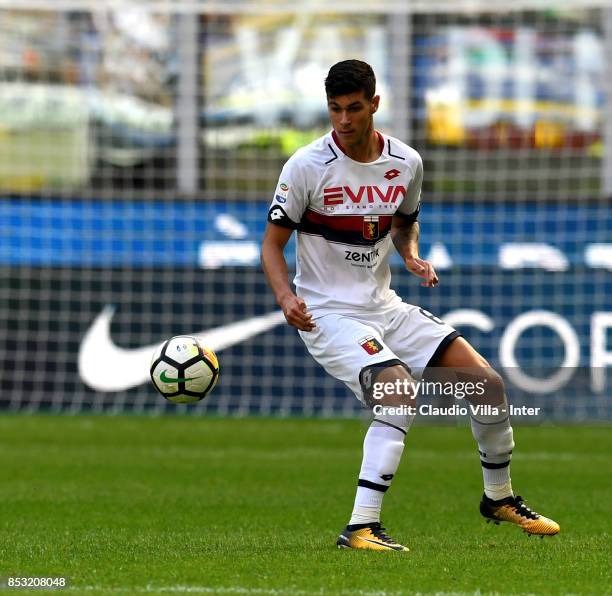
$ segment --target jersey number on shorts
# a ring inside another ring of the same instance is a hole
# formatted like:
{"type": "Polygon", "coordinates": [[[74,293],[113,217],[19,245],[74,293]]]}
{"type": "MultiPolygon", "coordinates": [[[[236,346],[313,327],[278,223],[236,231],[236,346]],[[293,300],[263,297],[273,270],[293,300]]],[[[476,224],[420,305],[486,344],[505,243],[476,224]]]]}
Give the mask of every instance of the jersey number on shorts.
{"type": "Polygon", "coordinates": [[[362,376],[362,383],[363,385],[366,389],[367,390],[371,389],[372,385],[372,370],[373,369],[369,368],[364,371],[364,372],[362,376]]]}
{"type": "Polygon", "coordinates": [[[427,318],[440,325],[444,325],[445,324],[442,320],[431,313],[422,308],[419,308],[419,312],[427,318]]]}

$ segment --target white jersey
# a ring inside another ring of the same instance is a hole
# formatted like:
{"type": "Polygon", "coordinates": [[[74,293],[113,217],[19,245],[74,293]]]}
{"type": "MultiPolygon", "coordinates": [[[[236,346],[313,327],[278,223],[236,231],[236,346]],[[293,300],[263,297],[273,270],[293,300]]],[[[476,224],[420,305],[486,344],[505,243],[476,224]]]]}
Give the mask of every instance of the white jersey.
{"type": "Polygon", "coordinates": [[[370,163],[357,162],[344,153],[336,134],[332,131],[297,151],[283,167],[268,215],[268,222],[297,230],[297,266],[294,281],[298,295],[304,299],[308,308],[315,316],[330,312],[361,312],[395,306],[401,300],[390,287],[389,255],[393,247],[390,235],[392,215],[398,215],[415,222],[419,209],[423,169],[421,157],[415,150],[395,138],[378,133],[381,149],[381,157],[370,163]]]}

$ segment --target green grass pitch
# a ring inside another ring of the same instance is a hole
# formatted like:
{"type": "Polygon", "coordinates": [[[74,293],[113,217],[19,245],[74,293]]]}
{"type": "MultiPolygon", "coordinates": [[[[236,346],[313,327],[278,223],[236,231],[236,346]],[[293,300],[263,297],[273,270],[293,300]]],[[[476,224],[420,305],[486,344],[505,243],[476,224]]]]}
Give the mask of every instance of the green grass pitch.
{"type": "Polygon", "coordinates": [[[240,419],[181,417],[0,416],[0,532],[0,576],[69,576],[71,585],[67,593],[86,594],[196,593],[210,594],[346,594],[483,593],[593,594],[612,593],[611,563],[612,434],[609,427],[516,427],[516,447],[512,471],[514,487],[534,508],[560,522],[561,534],[553,538],[526,537],[517,527],[486,525],[478,512],[482,474],[468,427],[432,427],[418,424],[410,431],[402,464],[384,503],[383,518],[392,536],[410,546],[410,553],[378,553],[335,549],[335,540],[351,510],[365,424],[356,420],[240,419]]]}

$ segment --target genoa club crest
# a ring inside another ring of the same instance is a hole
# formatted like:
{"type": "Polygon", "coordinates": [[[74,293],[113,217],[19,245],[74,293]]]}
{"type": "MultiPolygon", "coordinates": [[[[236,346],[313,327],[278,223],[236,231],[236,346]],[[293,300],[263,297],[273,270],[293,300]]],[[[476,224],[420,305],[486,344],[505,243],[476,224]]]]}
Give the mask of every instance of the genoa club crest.
{"type": "Polygon", "coordinates": [[[372,355],[376,354],[382,351],[383,347],[380,343],[375,337],[370,335],[363,338],[359,341],[360,346],[369,354],[372,355]]]}
{"type": "Polygon", "coordinates": [[[363,234],[364,239],[369,240],[376,240],[379,235],[379,216],[363,216],[363,234]]]}

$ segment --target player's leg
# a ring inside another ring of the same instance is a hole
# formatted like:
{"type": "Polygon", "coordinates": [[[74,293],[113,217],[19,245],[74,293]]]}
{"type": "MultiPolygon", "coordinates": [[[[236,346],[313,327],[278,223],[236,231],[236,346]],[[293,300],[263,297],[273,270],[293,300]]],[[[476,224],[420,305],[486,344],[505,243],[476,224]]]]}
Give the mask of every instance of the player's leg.
{"type": "Polygon", "coordinates": [[[476,386],[484,388],[482,394],[476,393],[465,398],[476,407],[470,414],[472,433],[478,445],[484,480],[484,494],[479,508],[488,521],[507,521],[517,524],[530,534],[551,535],[559,532],[559,527],[557,523],[528,509],[521,498],[513,494],[510,475],[510,463],[514,446],[513,431],[510,421],[508,403],[503,380],[484,358],[463,338],[459,336],[447,346],[430,365],[451,370],[459,381],[472,383],[476,386]]]}
{"type": "MultiPolygon", "coordinates": [[[[333,376],[344,382],[362,402],[366,403],[365,393],[370,392],[368,399],[372,405],[401,405],[401,396],[385,395],[385,399],[377,399],[374,393],[378,383],[390,383],[398,379],[407,381],[411,378],[406,368],[383,342],[381,329],[374,317],[366,323],[353,318],[331,315],[327,315],[317,320],[317,328],[311,332],[300,333],[311,355],[333,376]]],[[[380,514],[384,495],[388,489],[399,464],[410,419],[408,414],[397,413],[391,414],[379,413],[371,423],[364,438],[362,462],[353,512],[349,524],[338,539],[337,546],[375,550],[408,550],[386,535],[380,523],[380,514]]]]}
{"type": "Polygon", "coordinates": [[[529,533],[544,534],[554,534],[560,530],[556,523],[527,509],[521,498],[513,495],[509,471],[509,466],[514,443],[512,428],[509,421],[506,394],[502,379],[473,347],[454,330],[440,319],[420,307],[402,303],[392,314],[385,338],[387,345],[415,371],[426,369],[428,380],[432,375],[454,382],[459,380],[483,383],[486,390],[483,396],[474,395],[470,398],[473,404],[496,406],[497,412],[481,408],[471,419],[472,432],[479,446],[485,489],[481,504],[481,511],[484,516],[495,521],[511,521],[521,526],[529,533]]]}
{"type": "Polygon", "coordinates": [[[387,536],[380,524],[380,515],[384,496],[390,486],[398,468],[404,448],[404,439],[414,416],[414,393],[412,389],[414,381],[405,365],[396,359],[363,367],[359,375],[363,400],[375,413],[364,439],[362,464],[359,472],[358,483],[352,514],[346,529],[338,538],[338,545],[356,548],[373,548],[377,550],[409,550],[387,536]]]}
{"type": "MultiPolygon", "coordinates": [[[[472,433],[478,445],[483,472],[485,494],[492,499],[499,500],[513,495],[509,471],[512,452],[514,445],[513,434],[508,411],[508,406],[503,381],[484,358],[463,338],[457,338],[441,353],[435,362],[431,363],[435,367],[445,367],[459,382],[469,382],[482,389],[482,394],[466,395],[465,399],[478,409],[470,411],[472,433]]],[[[428,372],[435,377],[442,375],[444,371],[430,368],[428,372]]]]}

